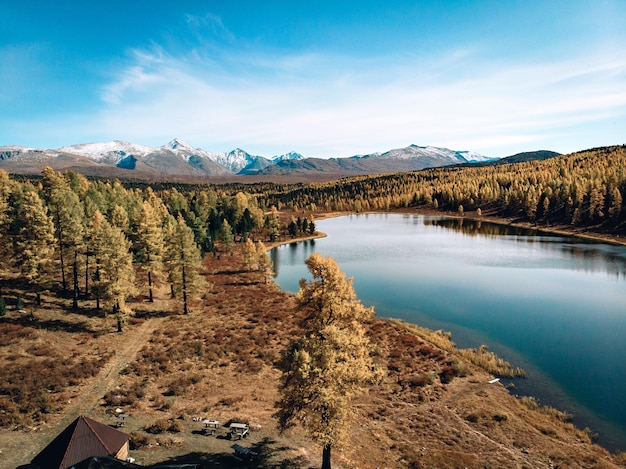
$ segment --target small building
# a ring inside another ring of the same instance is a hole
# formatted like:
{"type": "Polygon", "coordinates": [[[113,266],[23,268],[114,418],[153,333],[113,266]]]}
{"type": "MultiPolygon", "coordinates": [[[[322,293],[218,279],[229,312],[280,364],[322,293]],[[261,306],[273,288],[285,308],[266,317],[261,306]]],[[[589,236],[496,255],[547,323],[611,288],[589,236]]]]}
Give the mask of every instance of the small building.
{"type": "Polygon", "coordinates": [[[75,420],[64,430],[32,460],[32,464],[42,469],[67,469],[91,457],[103,457],[110,456],[123,461],[128,457],[129,445],[129,436],[121,431],[87,417],[81,416],[75,420]]]}

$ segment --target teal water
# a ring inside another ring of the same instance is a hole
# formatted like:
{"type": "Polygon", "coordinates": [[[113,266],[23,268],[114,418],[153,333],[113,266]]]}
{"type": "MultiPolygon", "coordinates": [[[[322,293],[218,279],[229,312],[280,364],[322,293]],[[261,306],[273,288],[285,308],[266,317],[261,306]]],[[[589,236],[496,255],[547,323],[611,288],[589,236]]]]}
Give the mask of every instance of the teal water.
{"type": "Polygon", "coordinates": [[[300,278],[309,278],[304,261],[314,251],[333,257],[346,274],[353,277],[357,295],[366,306],[373,305],[378,316],[398,318],[433,329],[451,331],[454,342],[461,347],[475,347],[484,344],[514,365],[527,371],[527,379],[515,381],[514,394],[536,396],[541,403],[574,413],[577,426],[586,426],[599,433],[599,443],[612,450],[626,450],[626,247],[467,220],[412,215],[372,214],[348,216],[317,221],[317,229],[328,234],[326,238],[280,246],[270,251],[278,274],[276,280],[283,290],[296,292],[300,278]]]}

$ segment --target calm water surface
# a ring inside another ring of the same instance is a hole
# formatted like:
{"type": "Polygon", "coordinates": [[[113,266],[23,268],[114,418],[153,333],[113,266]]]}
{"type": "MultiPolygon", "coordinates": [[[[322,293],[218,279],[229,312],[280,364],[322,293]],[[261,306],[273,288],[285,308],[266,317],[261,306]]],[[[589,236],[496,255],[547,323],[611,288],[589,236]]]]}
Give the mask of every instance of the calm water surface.
{"type": "Polygon", "coordinates": [[[398,318],[430,328],[451,331],[453,340],[461,347],[475,347],[484,344],[504,358],[527,371],[527,380],[515,380],[515,394],[537,396],[541,403],[572,412],[579,427],[588,426],[600,434],[600,443],[612,450],[626,450],[626,247],[472,221],[412,215],[378,214],[350,216],[317,221],[317,229],[328,234],[326,238],[282,246],[271,251],[278,274],[276,279],[283,289],[296,292],[300,278],[310,278],[303,261],[314,251],[333,257],[348,276],[354,277],[355,290],[364,305],[374,305],[378,316],[398,318]]]}

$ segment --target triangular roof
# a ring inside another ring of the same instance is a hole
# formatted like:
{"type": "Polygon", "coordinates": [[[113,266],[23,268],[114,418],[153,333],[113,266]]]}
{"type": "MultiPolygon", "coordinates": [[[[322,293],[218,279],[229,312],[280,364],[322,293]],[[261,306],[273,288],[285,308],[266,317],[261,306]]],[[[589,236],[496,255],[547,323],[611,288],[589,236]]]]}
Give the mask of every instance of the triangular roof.
{"type": "Polygon", "coordinates": [[[128,440],[128,435],[107,425],[81,415],[75,420],[31,461],[42,469],[65,469],[92,456],[115,456],[128,440]]]}

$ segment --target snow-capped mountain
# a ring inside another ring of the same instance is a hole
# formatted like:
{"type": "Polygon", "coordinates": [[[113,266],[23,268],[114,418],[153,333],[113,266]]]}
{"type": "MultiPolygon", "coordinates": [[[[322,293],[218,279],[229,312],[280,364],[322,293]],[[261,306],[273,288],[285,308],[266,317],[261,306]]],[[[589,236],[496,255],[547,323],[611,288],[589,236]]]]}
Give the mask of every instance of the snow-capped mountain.
{"type": "MultiPolygon", "coordinates": [[[[218,164],[226,168],[232,173],[237,174],[249,167],[260,164],[259,159],[267,161],[268,164],[270,164],[268,160],[260,156],[253,156],[239,148],[236,149],[229,152],[216,155],[215,160],[218,164]]],[[[261,162],[261,167],[267,166],[261,162]]]]}
{"type": "Polygon", "coordinates": [[[301,160],[305,159],[305,157],[297,152],[292,151],[285,154],[272,157],[271,160],[274,163],[287,160],[301,160]]]}
{"type": "Polygon", "coordinates": [[[161,146],[145,146],[118,140],[109,142],[80,144],[48,150],[13,145],[0,147],[0,167],[16,172],[37,173],[45,166],[51,166],[58,170],[71,169],[91,175],[116,175],[116,177],[131,176],[126,171],[134,171],[133,177],[140,177],[197,176],[201,177],[212,176],[245,175],[308,174],[349,175],[407,171],[463,163],[489,161],[488,157],[469,151],[457,151],[438,147],[413,145],[381,153],[329,159],[307,158],[294,151],[269,158],[250,154],[240,148],[227,152],[210,152],[193,146],[176,138],[161,146]]]}
{"type": "Polygon", "coordinates": [[[388,159],[403,159],[405,160],[418,158],[435,160],[441,163],[446,160],[450,160],[450,164],[456,164],[464,162],[480,162],[487,161],[490,159],[475,152],[465,151],[457,151],[439,147],[410,145],[410,146],[403,148],[391,150],[381,154],[367,155],[365,157],[378,157],[388,159]]]}
{"type": "Polygon", "coordinates": [[[113,160],[129,155],[142,156],[154,150],[154,147],[139,145],[123,141],[116,140],[111,142],[99,143],[91,143],[68,146],[57,149],[58,152],[83,155],[89,157],[95,161],[106,160],[113,160]]]}

